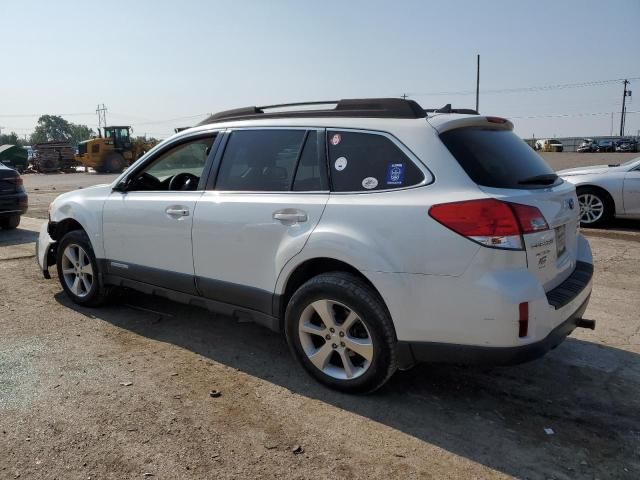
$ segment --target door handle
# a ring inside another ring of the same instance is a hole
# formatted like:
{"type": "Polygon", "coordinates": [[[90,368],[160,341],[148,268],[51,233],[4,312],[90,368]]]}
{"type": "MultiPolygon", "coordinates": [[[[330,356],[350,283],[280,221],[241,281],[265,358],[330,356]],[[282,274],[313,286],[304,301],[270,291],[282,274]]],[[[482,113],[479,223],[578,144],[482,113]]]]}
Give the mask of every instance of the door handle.
{"type": "Polygon", "coordinates": [[[168,207],[165,211],[167,215],[172,216],[189,216],[189,211],[187,208],[183,207],[168,207]]]}
{"type": "Polygon", "coordinates": [[[285,209],[273,212],[273,218],[280,221],[284,222],[293,223],[297,223],[306,222],[308,219],[306,212],[300,210],[294,209],[285,209]]]}

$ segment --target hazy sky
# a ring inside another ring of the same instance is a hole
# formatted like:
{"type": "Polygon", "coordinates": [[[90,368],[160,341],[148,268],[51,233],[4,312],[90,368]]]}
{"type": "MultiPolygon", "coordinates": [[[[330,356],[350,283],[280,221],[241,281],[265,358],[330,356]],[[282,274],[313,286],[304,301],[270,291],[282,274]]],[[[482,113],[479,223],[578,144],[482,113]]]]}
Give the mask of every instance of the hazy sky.
{"type": "Polygon", "coordinates": [[[640,131],[640,0],[564,1],[341,1],[281,0],[265,1],[145,0],[73,1],[0,0],[0,124],[5,132],[30,133],[40,113],[61,114],[70,121],[97,126],[96,104],[106,104],[109,124],[133,124],[136,133],[165,137],[176,127],[192,125],[209,112],[241,106],[311,100],[400,95],[405,92],[425,107],[437,107],[449,102],[458,107],[474,107],[474,94],[458,94],[475,90],[475,55],[482,54],[480,112],[511,117],[520,136],[609,135],[613,111],[614,132],[618,132],[622,95],[622,83],[515,93],[481,93],[488,90],[567,84],[636,77],[631,86],[634,93],[627,118],[627,134],[640,131]]]}

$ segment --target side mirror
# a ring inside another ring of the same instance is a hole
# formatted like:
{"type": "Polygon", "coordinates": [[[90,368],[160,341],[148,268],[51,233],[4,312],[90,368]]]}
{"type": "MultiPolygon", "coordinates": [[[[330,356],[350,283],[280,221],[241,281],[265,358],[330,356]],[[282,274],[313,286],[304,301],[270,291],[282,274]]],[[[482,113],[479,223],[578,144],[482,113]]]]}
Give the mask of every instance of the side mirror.
{"type": "Polygon", "coordinates": [[[126,193],[127,191],[127,182],[125,181],[121,181],[112,188],[112,191],[123,193],[126,193]]]}

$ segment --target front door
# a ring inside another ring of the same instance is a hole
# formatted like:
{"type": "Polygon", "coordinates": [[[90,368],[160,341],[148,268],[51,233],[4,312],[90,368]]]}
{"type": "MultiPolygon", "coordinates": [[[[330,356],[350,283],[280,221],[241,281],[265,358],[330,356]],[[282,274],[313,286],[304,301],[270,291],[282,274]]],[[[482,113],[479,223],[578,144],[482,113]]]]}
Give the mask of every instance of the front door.
{"type": "Polygon", "coordinates": [[[635,169],[626,173],[625,175],[623,187],[623,193],[624,213],[627,215],[640,216],[640,167],[636,167],[635,169]]]}
{"type": "Polygon", "coordinates": [[[284,265],[301,250],[320,219],[329,198],[322,130],[308,129],[273,129],[234,130],[230,132],[219,165],[215,189],[206,191],[198,202],[194,218],[193,237],[195,273],[199,292],[207,298],[271,314],[273,295],[277,278],[284,265]]]}
{"type": "Polygon", "coordinates": [[[184,140],[165,149],[148,160],[142,168],[138,168],[121,183],[121,191],[113,191],[105,203],[103,213],[103,232],[107,272],[122,277],[195,295],[191,234],[196,203],[202,194],[204,181],[200,182],[214,139],[212,134],[184,140]]]}

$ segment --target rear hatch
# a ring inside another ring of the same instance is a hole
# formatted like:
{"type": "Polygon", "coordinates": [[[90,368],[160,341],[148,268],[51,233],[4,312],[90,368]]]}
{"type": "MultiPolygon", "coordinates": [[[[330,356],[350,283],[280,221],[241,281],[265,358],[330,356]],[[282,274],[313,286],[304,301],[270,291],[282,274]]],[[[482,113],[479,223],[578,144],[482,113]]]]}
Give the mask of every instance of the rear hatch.
{"type": "MultiPolygon", "coordinates": [[[[513,125],[508,121],[500,118],[479,116],[472,119],[467,118],[463,121],[440,122],[436,128],[440,133],[440,138],[467,174],[483,192],[497,200],[534,207],[542,214],[547,225],[535,225],[522,235],[522,241],[527,257],[528,270],[541,282],[546,292],[553,289],[567,278],[575,268],[577,252],[577,232],[579,221],[579,209],[574,186],[558,177],[544,159],[512,131],[513,125]]],[[[539,217],[531,220],[539,222],[539,217]]]]}

